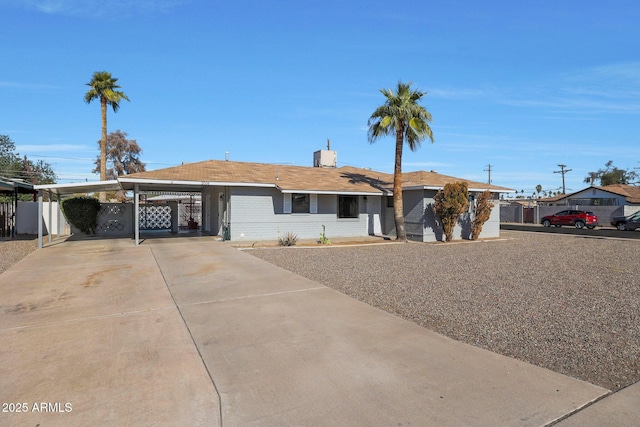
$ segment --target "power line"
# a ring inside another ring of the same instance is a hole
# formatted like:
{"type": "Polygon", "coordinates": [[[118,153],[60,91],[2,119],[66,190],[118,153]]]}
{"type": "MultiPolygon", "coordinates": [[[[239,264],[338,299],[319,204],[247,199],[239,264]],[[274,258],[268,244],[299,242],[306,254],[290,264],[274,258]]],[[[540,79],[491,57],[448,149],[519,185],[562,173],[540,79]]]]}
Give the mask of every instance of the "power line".
{"type": "Polygon", "coordinates": [[[564,164],[558,164],[558,166],[562,169],[559,171],[554,171],[554,173],[561,173],[562,175],[562,190],[563,194],[566,194],[565,181],[565,174],[573,170],[571,169],[564,169],[568,166],[564,164]]]}
{"type": "Polygon", "coordinates": [[[488,164],[487,167],[488,168],[483,170],[486,171],[488,172],[488,183],[490,186],[491,182],[491,164],[488,164]]]}

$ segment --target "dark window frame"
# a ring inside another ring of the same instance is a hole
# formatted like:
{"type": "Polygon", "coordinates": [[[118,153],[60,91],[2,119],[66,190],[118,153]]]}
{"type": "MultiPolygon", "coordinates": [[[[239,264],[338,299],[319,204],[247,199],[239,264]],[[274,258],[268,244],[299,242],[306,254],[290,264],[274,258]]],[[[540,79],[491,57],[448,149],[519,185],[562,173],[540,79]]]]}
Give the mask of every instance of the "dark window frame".
{"type": "Polygon", "coordinates": [[[339,219],[355,219],[359,218],[359,196],[347,195],[338,195],[338,204],[337,215],[339,219]]]}
{"type": "Polygon", "coordinates": [[[388,208],[392,208],[394,207],[394,203],[393,196],[386,196],[386,207],[388,208]]]}
{"type": "Polygon", "coordinates": [[[291,214],[310,214],[310,194],[306,193],[291,193],[291,214]]]}

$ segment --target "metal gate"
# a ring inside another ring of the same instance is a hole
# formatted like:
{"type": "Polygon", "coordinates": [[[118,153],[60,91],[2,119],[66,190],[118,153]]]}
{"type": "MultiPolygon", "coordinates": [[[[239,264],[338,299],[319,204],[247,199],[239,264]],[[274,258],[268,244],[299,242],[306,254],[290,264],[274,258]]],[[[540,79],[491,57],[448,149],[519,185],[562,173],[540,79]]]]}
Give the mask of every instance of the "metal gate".
{"type": "Polygon", "coordinates": [[[0,202],[0,237],[12,237],[12,233],[14,224],[15,214],[15,208],[13,202],[0,202]]]}

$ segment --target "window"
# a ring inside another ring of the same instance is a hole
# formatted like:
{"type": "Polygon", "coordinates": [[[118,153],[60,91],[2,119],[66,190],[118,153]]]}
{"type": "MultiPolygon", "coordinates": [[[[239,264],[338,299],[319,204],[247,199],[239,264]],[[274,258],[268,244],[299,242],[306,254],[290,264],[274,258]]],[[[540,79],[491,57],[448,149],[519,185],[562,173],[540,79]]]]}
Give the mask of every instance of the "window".
{"type": "Polygon", "coordinates": [[[310,213],[310,199],[309,194],[293,193],[291,197],[291,213],[310,213]]]}
{"type": "Polygon", "coordinates": [[[387,196],[386,199],[386,204],[387,208],[393,208],[394,205],[393,196],[387,196]]]}
{"type": "Polygon", "coordinates": [[[359,213],[358,210],[358,196],[338,196],[338,218],[358,218],[359,213]]]}

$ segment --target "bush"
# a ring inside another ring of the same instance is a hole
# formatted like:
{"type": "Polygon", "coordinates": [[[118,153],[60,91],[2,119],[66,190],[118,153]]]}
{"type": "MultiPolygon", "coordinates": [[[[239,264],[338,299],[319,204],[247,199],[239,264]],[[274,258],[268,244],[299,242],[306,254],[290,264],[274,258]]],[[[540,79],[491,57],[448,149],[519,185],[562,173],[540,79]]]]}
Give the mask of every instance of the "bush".
{"type": "Polygon", "coordinates": [[[84,233],[89,234],[95,234],[98,214],[100,210],[100,202],[96,198],[81,196],[66,199],[61,202],[61,206],[64,216],[70,224],[84,233]]]}
{"type": "Polygon", "coordinates": [[[290,232],[284,237],[279,237],[278,240],[278,244],[281,246],[293,246],[297,243],[298,237],[294,234],[290,232]]]}
{"type": "Polygon", "coordinates": [[[474,210],[474,217],[472,221],[471,228],[471,240],[477,240],[482,230],[483,224],[489,219],[493,207],[493,203],[491,197],[491,192],[487,190],[478,196],[474,210]]]}
{"type": "Polygon", "coordinates": [[[468,188],[466,182],[459,182],[455,183],[447,183],[434,197],[435,204],[434,209],[435,214],[439,217],[445,236],[446,242],[452,241],[454,228],[461,214],[468,210],[469,206],[468,193],[468,188]]]}
{"type": "Polygon", "coordinates": [[[324,245],[330,245],[331,243],[330,239],[327,237],[326,236],[325,229],[325,225],[322,225],[322,229],[323,229],[322,233],[320,234],[320,238],[319,243],[323,244],[324,245]]]}

